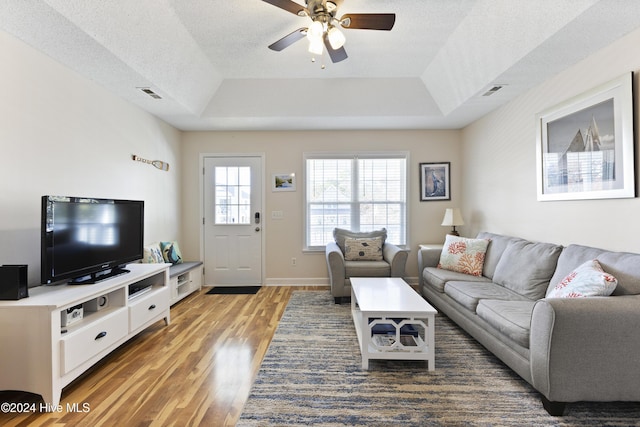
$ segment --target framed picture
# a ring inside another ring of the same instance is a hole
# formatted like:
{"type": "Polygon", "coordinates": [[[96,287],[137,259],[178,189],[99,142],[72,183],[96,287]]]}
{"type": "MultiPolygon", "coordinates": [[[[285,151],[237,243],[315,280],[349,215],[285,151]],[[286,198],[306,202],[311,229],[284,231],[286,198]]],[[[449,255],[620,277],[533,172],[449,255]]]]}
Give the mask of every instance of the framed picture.
{"type": "Polygon", "coordinates": [[[603,85],[537,115],[537,196],[540,201],[616,198],[630,198],[635,195],[632,74],[628,73],[603,85]]]}
{"type": "Polygon", "coordinates": [[[296,180],[295,173],[282,173],[280,174],[273,174],[272,179],[272,192],[289,191],[296,191],[296,180]]]}
{"type": "Polygon", "coordinates": [[[440,162],[438,163],[419,163],[420,173],[420,200],[423,201],[451,200],[450,189],[450,162],[440,162]]]}

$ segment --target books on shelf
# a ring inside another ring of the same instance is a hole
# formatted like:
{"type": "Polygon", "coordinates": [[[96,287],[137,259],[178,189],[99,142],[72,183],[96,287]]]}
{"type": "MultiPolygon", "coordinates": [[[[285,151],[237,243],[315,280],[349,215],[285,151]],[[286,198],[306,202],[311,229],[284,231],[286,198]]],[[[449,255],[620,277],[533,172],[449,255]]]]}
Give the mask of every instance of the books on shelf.
{"type": "MultiPolygon", "coordinates": [[[[396,340],[396,336],[388,334],[373,334],[372,340],[375,345],[379,347],[391,347],[395,344],[396,340]]],[[[412,335],[400,335],[400,346],[395,347],[391,350],[398,351],[403,350],[403,347],[414,347],[418,346],[417,338],[412,335]]]]}

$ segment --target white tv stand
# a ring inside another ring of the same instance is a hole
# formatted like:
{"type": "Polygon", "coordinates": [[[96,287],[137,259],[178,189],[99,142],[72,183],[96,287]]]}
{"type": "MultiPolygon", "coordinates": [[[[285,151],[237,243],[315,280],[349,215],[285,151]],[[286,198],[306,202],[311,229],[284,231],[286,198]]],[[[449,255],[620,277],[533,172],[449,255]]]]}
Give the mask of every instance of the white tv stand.
{"type": "Polygon", "coordinates": [[[192,293],[201,289],[202,285],[202,261],[186,261],[180,264],[175,264],[170,267],[171,306],[192,293]]]}
{"type": "Polygon", "coordinates": [[[126,341],[162,318],[169,325],[170,315],[169,264],[131,264],[126,267],[131,272],[91,285],[40,286],[29,290],[30,297],[16,301],[0,301],[0,381],[0,390],[18,390],[40,394],[45,402],[54,406],[59,405],[62,389],[94,364],[126,341]],[[61,313],[79,305],[84,305],[83,317],[65,327],[61,326],[61,313]],[[138,296],[129,297],[129,286],[146,279],[153,282],[151,290],[138,296]]]}

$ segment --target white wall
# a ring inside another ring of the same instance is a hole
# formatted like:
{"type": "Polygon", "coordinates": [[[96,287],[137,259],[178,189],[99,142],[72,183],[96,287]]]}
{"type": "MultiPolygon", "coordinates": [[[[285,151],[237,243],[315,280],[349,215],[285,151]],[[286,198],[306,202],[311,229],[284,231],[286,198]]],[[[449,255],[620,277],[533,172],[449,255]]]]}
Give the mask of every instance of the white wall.
{"type": "MultiPolygon", "coordinates": [[[[460,229],[467,235],[474,235],[483,230],[562,244],[576,243],[616,250],[640,252],[640,223],[638,219],[640,204],[639,198],[595,200],[540,202],[536,201],[536,114],[626,73],[640,70],[640,31],[635,31],[562,73],[531,90],[505,106],[464,129],[462,146],[463,180],[463,213],[470,223],[460,229]]],[[[637,103],[640,85],[637,74],[634,80],[636,105],[635,120],[639,123],[640,110],[637,103]]],[[[636,175],[640,171],[636,159],[636,175]]]]}
{"type": "Polygon", "coordinates": [[[0,264],[29,264],[29,284],[40,283],[40,197],[47,194],[145,200],[145,239],[147,243],[159,240],[180,239],[180,132],[136,107],[106,92],[103,88],[71,71],[4,32],[0,32],[0,148],[0,264]],[[171,169],[167,172],[131,160],[132,153],[153,160],[157,159],[169,162],[171,169]]]}
{"type": "Polygon", "coordinates": [[[461,170],[459,158],[460,131],[326,131],[322,132],[188,132],[183,135],[183,240],[181,248],[185,257],[200,258],[201,235],[200,186],[202,178],[201,170],[196,167],[202,153],[264,153],[266,162],[265,170],[266,190],[264,233],[266,241],[266,282],[271,283],[329,283],[324,253],[303,253],[303,153],[311,151],[410,151],[409,190],[410,236],[410,252],[406,275],[417,278],[417,260],[416,249],[418,244],[443,241],[447,228],[440,226],[445,209],[461,202],[461,170]],[[451,161],[452,185],[452,201],[419,202],[419,163],[451,161]],[[268,180],[273,173],[295,172],[299,178],[296,192],[272,193],[268,180]],[[271,220],[271,213],[274,209],[284,211],[284,220],[271,220]],[[291,266],[291,257],[297,258],[297,266],[291,266]]]}

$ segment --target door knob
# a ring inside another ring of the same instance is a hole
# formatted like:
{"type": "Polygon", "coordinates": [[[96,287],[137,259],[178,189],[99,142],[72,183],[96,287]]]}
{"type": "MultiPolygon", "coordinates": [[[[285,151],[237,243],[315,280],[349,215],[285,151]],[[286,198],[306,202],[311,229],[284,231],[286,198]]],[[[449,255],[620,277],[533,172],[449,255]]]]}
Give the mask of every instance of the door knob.
{"type": "Polygon", "coordinates": [[[260,230],[260,227],[256,227],[255,230],[257,232],[261,231],[260,230]]]}

